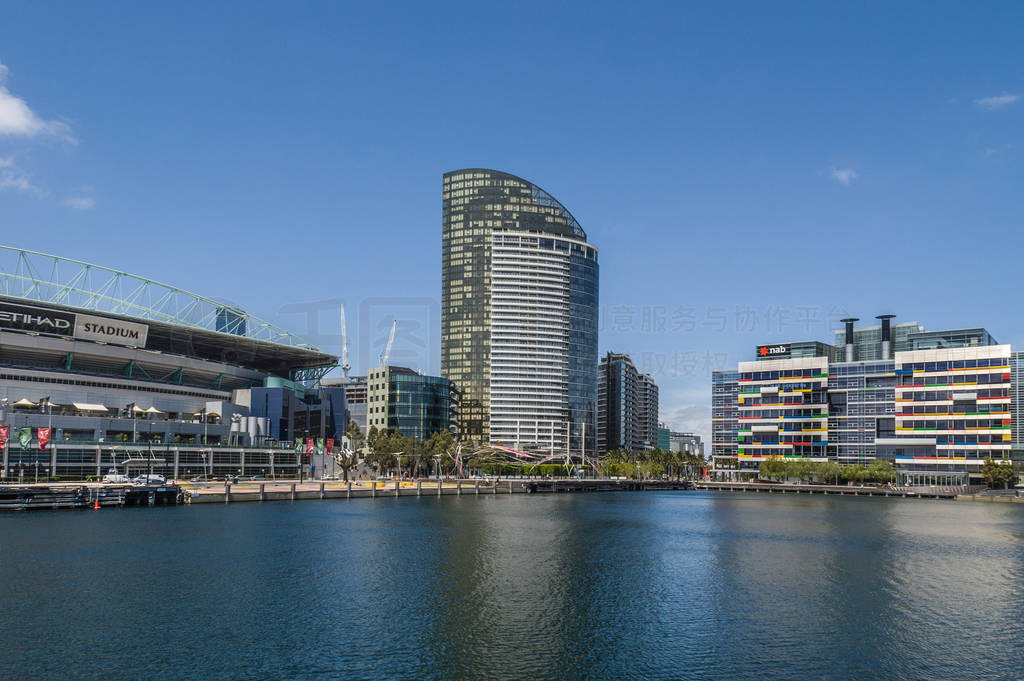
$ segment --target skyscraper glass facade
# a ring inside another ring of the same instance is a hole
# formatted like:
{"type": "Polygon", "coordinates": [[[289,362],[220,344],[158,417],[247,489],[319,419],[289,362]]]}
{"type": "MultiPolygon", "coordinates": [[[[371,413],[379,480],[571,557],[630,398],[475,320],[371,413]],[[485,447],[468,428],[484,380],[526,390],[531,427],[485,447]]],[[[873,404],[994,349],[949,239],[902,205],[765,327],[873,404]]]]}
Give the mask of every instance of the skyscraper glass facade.
{"type": "Polygon", "coordinates": [[[455,433],[456,421],[459,403],[457,390],[451,381],[442,377],[423,375],[405,367],[387,366],[374,369],[368,374],[367,407],[368,424],[380,430],[397,430],[403,435],[419,441],[427,440],[432,434],[446,430],[455,433]]]}
{"type": "Polygon", "coordinates": [[[446,173],[443,180],[442,251],[442,374],[453,381],[461,392],[459,433],[465,438],[482,442],[500,442],[554,449],[593,452],[596,447],[598,256],[576,219],[549,194],[521,178],[494,170],[470,169],[446,173]]]}

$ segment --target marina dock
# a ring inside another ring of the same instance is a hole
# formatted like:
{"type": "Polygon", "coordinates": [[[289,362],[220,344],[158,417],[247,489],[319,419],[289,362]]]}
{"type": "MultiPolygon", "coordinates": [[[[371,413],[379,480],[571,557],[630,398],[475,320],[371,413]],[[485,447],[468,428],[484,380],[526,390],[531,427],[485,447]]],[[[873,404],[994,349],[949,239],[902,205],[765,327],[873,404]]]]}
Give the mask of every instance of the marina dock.
{"type": "Polygon", "coordinates": [[[975,494],[985,486],[916,486],[898,487],[802,484],[743,483],[739,482],[698,482],[693,485],[695,490],[789,494],[817,494],[824,495],[943,499],[955,499],[961,496],[975,494]]]}
{"type": "Polygon", "coordinates": [[[138,506],[177,505],[183,501],[182,489],[176,485],[112,485],[96,483],[69,484],[65,483],[40,483],[36,484],[0,484],[0,510],[16,510],[91,508],[138,506]]]}

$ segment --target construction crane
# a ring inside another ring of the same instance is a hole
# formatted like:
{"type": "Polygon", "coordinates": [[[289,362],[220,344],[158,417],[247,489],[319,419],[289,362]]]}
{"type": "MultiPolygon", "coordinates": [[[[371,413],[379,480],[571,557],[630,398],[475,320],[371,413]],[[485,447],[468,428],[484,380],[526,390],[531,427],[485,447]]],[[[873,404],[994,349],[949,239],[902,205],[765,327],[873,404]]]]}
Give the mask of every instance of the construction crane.
{"type": "Polygon", "coordinates": [[[395,336],[397,324],[397,320],[393,320],[388,339],[383,355],[380,356],[380,366],[387,366],[395,336]]]}
{"type": "Polygon", "coordinates": [[[342,346],[341,365],[346,383],[348,383],[350,367],[347,340],[347,335],[345,311],[344,304],[342,304],[340,316],[341,330],[341,342],[342,346]]]}

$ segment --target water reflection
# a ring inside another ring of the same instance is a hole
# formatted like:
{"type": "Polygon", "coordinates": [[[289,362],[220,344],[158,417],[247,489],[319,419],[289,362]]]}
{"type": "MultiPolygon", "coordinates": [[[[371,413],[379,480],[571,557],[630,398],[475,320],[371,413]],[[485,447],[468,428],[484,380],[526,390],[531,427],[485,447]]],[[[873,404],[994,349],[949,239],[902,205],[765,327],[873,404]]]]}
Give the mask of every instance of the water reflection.
{"type": "Polygon", "coordinates": [[[1017,506],[924,501],[666,492],[635,494],[410,498],[328,502],[237,504],[221,507],[0,515],[0,622],[6,654],[0,657],[0,678],[79,678],[418,679],[829,679],[1018,678],[1024,665],[1024,509],[1017,506]]]}

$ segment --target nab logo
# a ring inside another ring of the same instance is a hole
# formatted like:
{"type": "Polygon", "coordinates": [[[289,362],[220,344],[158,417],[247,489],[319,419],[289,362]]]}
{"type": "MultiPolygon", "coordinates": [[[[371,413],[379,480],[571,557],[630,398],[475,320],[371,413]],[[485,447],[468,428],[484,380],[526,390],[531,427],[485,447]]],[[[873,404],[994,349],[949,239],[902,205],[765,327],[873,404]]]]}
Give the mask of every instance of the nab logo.
{"type": "Polygon", "coordinates": [[[759,355],[763,357],[768,355],[769,353],[769,348],[766,346],[761,346],[758,351],[759,355]]]}
{"type": "Polygon", "coordinates": [[[788,356],[790,352],[790,346],[783,344],[785,345],[765,346],[758,346],[757,353],[759,357],[780,356],[788,356]]]}

